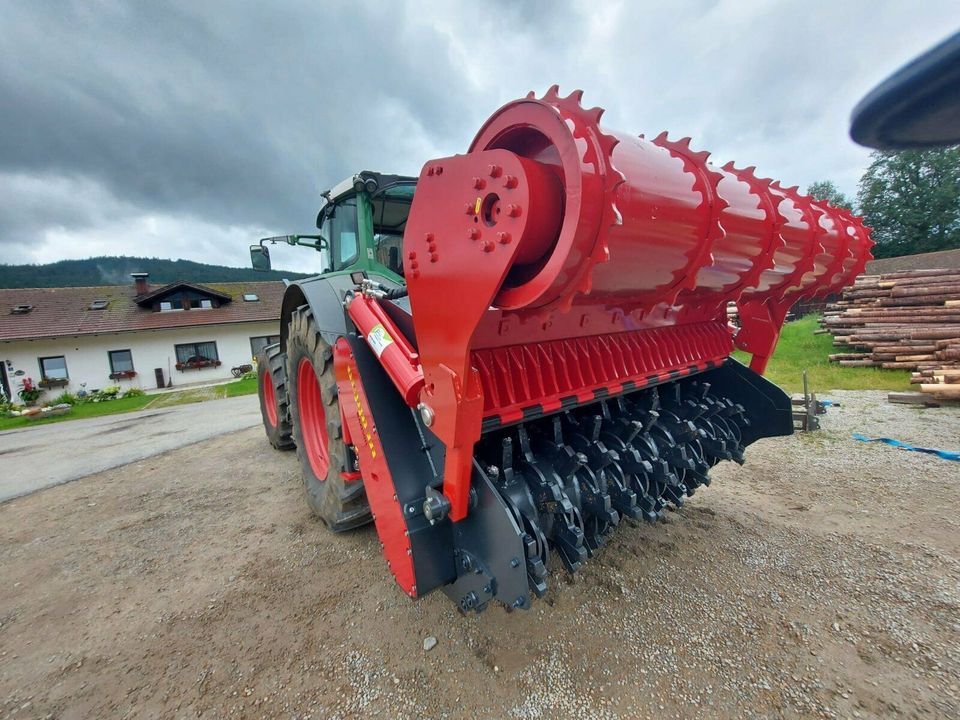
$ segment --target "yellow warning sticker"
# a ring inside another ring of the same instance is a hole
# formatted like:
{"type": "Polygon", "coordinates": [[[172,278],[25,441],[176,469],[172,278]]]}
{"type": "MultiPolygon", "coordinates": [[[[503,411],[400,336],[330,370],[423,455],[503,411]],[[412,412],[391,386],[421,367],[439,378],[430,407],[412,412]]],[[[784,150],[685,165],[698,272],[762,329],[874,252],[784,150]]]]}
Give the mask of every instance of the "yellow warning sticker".
{"type": "Polygon", "coordinates": [[[378,358],[380,357],[389,344],[393,344],[394,340],[382,324],[378,324],[367,334],[367,342],[378,358]]]}
{"type": "Polygon", "coordinates": [[[481,197],[478,196],[475,203],[474,213],[475,215],[479,215],[480,213],[482,201],[481,202],[481,197]]]}

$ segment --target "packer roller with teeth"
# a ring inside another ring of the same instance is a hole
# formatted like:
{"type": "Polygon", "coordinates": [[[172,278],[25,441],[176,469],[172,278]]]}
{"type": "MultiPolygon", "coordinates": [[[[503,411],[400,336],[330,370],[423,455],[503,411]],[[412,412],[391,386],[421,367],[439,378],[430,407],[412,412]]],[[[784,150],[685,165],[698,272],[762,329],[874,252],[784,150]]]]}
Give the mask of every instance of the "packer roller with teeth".
{"type": "Polygon", "coordinates": [[[268,438],[276,448],[297,448],[309,507],[335,532],[374,521],[388,567],[402,591],[414,598],[440,588],[464,611],[480,611],[493,601],[522,610],[549,589],[552,573],[578,571],[626,521],[653,522],[710,483],[710,468],[724,460],[743,464],[745,448],[758,439],[792,433],[790,397],[762,376],[790,307],[798,300],[836,293],[863,271],[873,244],[861,219],[732,163],[716,167],[684,137],[630,135],[601,127],[602,109],[582,107],[580,91],[563,97],[554,89],[505,104],[484,123],[465,154],[427,161],[417,178],[361,171],[325,193],[316,234],[267,238],[250,248],[255,268],[268,268],[271,242],[305,246],[318,251],[324,273],[289,285],[283,301],[279,343],[263,349],[259,363],[261,409],[268,438]],[[728,325],[726,307],[735,301],[741,327],[728,325]],[[730,357],[735,347],[750,353],[749,367],[730,357]]]}

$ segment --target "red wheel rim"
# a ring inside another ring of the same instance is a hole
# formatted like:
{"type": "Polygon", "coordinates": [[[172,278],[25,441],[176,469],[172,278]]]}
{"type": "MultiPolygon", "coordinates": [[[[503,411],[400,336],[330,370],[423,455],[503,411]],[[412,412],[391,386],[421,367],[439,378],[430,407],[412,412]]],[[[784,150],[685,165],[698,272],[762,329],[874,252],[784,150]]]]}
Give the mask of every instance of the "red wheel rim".
{"type": "Polygon", "coordinates": [[[329,468],[328,441],[325,420],[325,413],[321,394],[314,367],[308,359],[304,358],[299,363],[297,374],[297,395],[300,425],[305,451],[314,474],[318,480],[325,481],[329,468]]]}
{"type": "Polygon", "coordinates": [[[272,427],[276,428],[278,424],[278,417],[275,390],[270,375],[269,370],[262,377],[262,381],[263,401],[266,412],[268,422],[272,427]]]}

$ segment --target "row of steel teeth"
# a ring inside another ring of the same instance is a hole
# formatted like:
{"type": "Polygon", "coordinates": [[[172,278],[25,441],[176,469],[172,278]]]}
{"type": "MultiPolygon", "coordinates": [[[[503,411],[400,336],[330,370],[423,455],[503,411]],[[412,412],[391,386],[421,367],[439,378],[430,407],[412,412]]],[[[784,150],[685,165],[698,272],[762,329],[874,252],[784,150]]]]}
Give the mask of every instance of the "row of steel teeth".
{"type": "Polygon", "coordinates": [[[524,533],[528,582],[537,597],[547,592],[547,552],[553,547],[568,572],[574,572],[603,545],[605,537],[625,518],[655,522],[669,505],[679,508],[702,485],[710,485],[708,470],[723,459],[743,464],[741,429],[749,423],[742,406],[711,392],[710,383],[693,381],[640,391],[523,424],[484,437],[476,453],[524,533]]]}

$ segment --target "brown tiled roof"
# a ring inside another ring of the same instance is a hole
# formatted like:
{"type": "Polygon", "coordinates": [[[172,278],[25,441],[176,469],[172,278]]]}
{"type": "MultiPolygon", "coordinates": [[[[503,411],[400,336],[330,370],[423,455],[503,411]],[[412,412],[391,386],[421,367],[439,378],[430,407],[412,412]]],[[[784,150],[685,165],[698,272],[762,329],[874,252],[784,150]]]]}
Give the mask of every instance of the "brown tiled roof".
{"type": "MultiPolygon", "coordinates": [[[[157,312],[137,305],[134,285],[91,287],[10,289],[0,289],[0,341],[57,337],[245,322],[278,320],[285,286],[281,281],[213,283],[201,287],[231,296],[233,301],[212,309],[196,309],[177,312],[157,312]],[[13,314],[10,309],[18,305],[32,305],[34,309],[24,314],[13,314]],[[96,300],[106,300],[108,304],[104,310],[91,310],[90,306],[96,300]],[[254,302],[243,301],[243,295],[247,293],[256,294],[261,300],[254,302]]],[[[148,291],[152,292],[162,286],[151,286],[148,291]]]]}
{"type": "Polygon", "coordinates": [[[960,249],[953,249],[912,255],[878,259],[867,262],[866,269],[866,274],[878,274],[919,269],[960,269],[960,249]]]}

